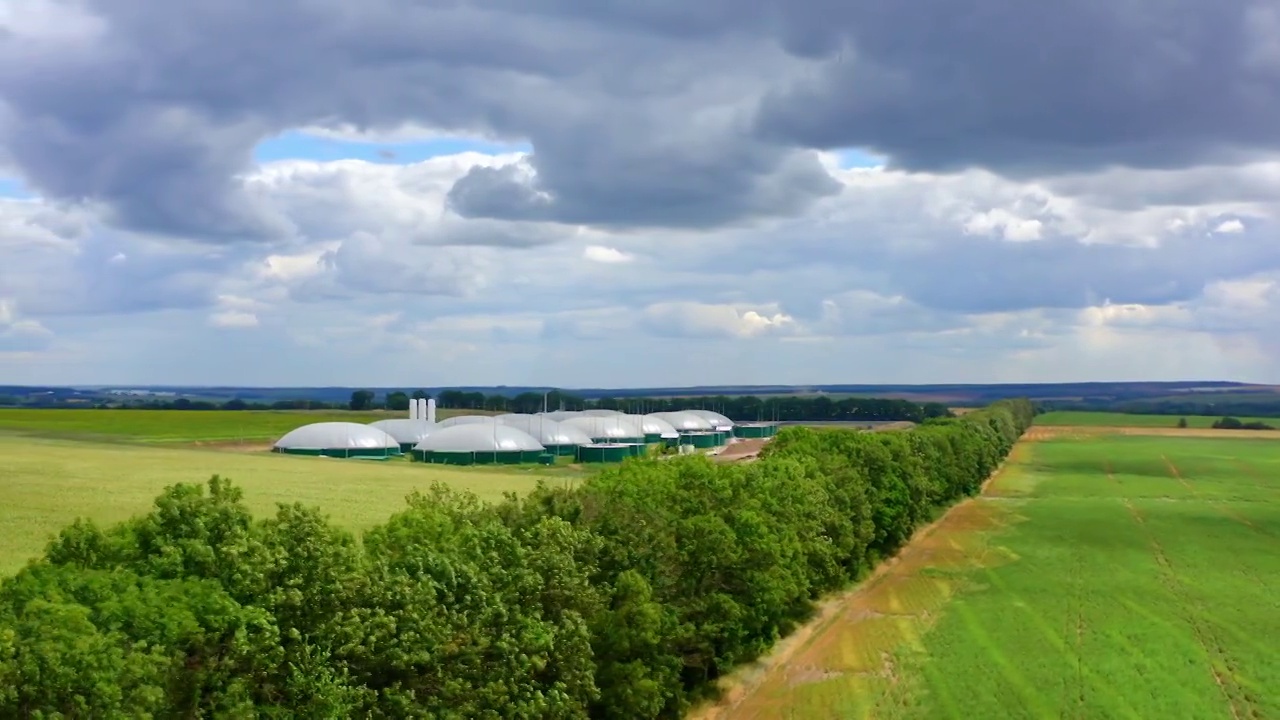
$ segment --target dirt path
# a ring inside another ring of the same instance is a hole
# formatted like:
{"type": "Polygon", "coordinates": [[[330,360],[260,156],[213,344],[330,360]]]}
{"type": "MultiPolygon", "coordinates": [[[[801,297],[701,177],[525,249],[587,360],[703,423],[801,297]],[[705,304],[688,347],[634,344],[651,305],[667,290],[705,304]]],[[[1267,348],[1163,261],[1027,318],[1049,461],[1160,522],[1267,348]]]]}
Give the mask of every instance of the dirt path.
{"type": "Polygon", "coordinates": [[[769,439],[742,439],[730,444],[714,456],[716,460],[724,462],[755,460],[769,439]]]}
{"type": "Polygon", "coordinates": [[[1079,426],[1057,425],[1038,425],[1032,427],[1023,438],[1029,440],[1035,440],[1059,437],[1089,437],[1099,435],[1116,435],[1149,436],[1224,438],[1248,438],[1264,440],[1280,440],[1280,431],[1233,430],[1205,428],[1138,427],[1134,426],[1079,426]]]}
{"type": "MultiPolygon", "coordinates": [[[[925,563],[961,561],[966,551],[952,538],[952,531],[986,529],[994,524],[991,514],[975,501],[983,497],[1004,469],[1003,465],[983,483],[979,495],[953,506],[934,522],[917,530],[910,542],[893,557],[883,562],[857,586],[822,601],[814,618],[777,643],[769,654],[727,676],[721,683],[722,695],[716,703],[697,707],[685,716],[690,720],[722,720],[741,708],[766,685],[789,685],[826,679],[832,671],[822,669],[823,646],[837,622],[852,624],[891,613],[885,610],[896,605],[899,593],[925,563]]],[[[894,683],[897,677],[892,662],[883,658],[871,672],[894,683]]],[[[1009,460],[1015,460],[1024,451],[1016,445],[1009,460]]]]}

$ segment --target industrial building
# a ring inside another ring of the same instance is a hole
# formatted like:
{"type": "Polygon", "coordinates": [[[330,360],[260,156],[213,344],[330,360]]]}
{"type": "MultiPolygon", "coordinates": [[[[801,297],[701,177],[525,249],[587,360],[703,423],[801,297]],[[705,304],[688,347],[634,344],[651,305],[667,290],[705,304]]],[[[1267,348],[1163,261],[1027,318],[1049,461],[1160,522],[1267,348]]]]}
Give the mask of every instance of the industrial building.
{"type": "Polygon", "coordinates": [[[322,422],[302,426],[291,431],[279,439],[273,447],[273,452],[291,454],[345,458],[365,458],[384,459],[402,454],[400,443],[393,436],[378,428],[358,423],[344,422],[322,422]]]}

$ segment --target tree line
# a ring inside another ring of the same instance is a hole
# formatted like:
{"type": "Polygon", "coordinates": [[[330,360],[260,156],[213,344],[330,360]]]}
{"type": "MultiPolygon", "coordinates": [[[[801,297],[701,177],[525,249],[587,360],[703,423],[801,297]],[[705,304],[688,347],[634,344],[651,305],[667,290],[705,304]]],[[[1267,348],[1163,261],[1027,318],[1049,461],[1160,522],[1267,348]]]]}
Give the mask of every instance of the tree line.
{"type": "Polygon", "coordinates": [[[1094,400],[1072,401],[1045,401],[1038,404],[1044,411],[1077,411],[1176,416],[1227,416],[1280,417],[1280,396],[1266,396],[1258,394],[1237,399],[1219,395],[1212,399],[1163,398],[1134,401],[1108,401],[1094,400]]]}
{"type": "Polygon", "coordinates": [[[0,717],[403,717],[674,718],[711,692],[717,677],[758,656],[810,615],[818,598],[865,576],[945,506],[977,492],[1031,422],[1033,409],[1026,401],[1003,401],[959,418],[935,419],[904,433],[867,433],[838,429],[787,428],[753,464],[717,464],[700,457],[628,460],[571,488],[542,485],[529,495],[490,505],[440,486],[410,497],[405,509],[357,539],[312,508],[281,504],[273,518],[252,518],[238,489],[223,478],[166,488],[149,514],[109,528],[79,519],[52,540],[43,556],[0,585],[0,717]]]}
{"type": "MultiPolygon", "coordinates": [[[[693,409],[714,410],[736,421],[908,421],[919,423],[929,419],[953,416],[947,406],[940,403],[917,403],[902,399],[886,398],[807,396],[768,396],[644,397],[585,399],[557,391],[544,394],[528,392],[510,396],[458,391],[441,391],[435,398],[439,408],[493,412],[534,413],[547,410],[612,409],[636,414],[693,409]]],[[[356,411],[382,410],[407,412],[412,398],[431,398],[431,394],[423,390],[390,392],[381,397],[368,390],[356,390],[347,404],[296,400],[257,404],[235,399],[222,403],[187,399],[142,401],[128,406],[139,409],[197,410],[247,410],[344,409],[356,411]]]]}

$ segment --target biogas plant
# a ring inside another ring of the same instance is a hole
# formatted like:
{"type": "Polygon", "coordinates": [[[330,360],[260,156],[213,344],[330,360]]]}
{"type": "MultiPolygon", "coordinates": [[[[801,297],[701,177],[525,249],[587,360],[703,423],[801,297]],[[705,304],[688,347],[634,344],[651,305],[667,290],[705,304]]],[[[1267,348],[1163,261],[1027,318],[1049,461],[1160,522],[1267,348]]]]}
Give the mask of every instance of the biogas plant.
{"type": "Polygon", "coordinates": [[[736,439],[770,438],[778,431],[775,423],[736,424],[725,415],[705,409],[645,414],[629,414],[614,410],[553,411],[531,414],[459,415],[437,422],[434,399],[413,399],[407,418],[382,419],[372,423],[322,422],[298,427],[275,442],[274,452],[343,458],[384,460],[407,455],[418,462],[455,465],[500,464],[555,464],[559,458],[584,463],[620,462],[626,458],[668,452],[714,454],[736,439]]]}

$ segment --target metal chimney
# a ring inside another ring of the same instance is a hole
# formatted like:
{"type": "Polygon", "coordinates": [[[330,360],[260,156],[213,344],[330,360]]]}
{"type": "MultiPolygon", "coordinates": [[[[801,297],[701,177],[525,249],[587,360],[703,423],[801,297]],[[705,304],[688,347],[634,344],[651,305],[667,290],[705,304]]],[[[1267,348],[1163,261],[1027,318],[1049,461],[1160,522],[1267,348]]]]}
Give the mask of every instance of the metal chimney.
{"type": "Polygon", "coordinates": [[[436,423],[436,405],[434,397],[426,400],[426,420],[433,423],[436,423]]]}

